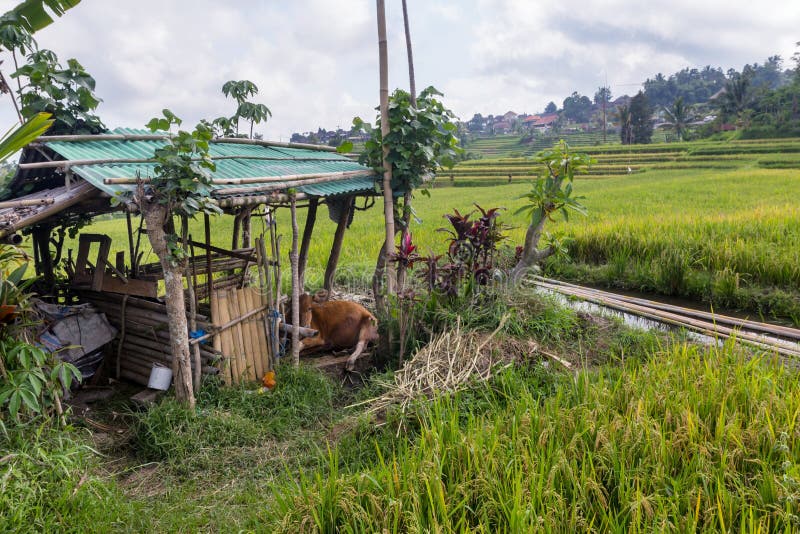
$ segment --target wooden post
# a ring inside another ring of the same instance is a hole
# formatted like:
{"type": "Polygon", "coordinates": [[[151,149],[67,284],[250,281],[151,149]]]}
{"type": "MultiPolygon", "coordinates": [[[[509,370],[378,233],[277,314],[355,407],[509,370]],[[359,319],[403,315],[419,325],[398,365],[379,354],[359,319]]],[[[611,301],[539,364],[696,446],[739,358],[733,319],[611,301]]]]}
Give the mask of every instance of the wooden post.
{"type": "Polygon", "coordinates": [[[131,278],[137,278],[137,269],[134,245],[132,224],[131,215],[130,211],[126,211],[126,220],[128,239],[130,259],[130,269],[127,275],[131,278]]]}
{"type": "Polygon", "coordinates": [[[33,233],[34,245],[38,253],[38,257],[41,268],[36,270],[40,272],[48,292],[52,291],[55,285],[55,278],[52,259],[49,246],[51,233],[52,228],[48,225],[37,226],[33,233]]]}
{"type": "Polygon", "coordinates": [[[251,216],[252,208],[247,207],[242,210],[241,228],[241,232],[242,248],[251,248],[251,216]]]}
{"type": "Polygon", "coordinates": [[[239,242],[239,237],[241,226],[241,221],[242,211],[240,211],[235,214],[234,223],[232,235],[232,244],[231,249],[234,250],[239,248],[238,244],[239,242]]]}
{"type": "Polygon", "coordinates": [[[344,234],[348,224],[353,203],[353,197],[348,197],[348,201],[345,208],[342,212],[338,223],[333,242],[324,277],[324,289],[330,291],[333,286],[334,280],[342,245],[344,234]]]}
{"type": "Polygon", "coordinates": [[[315,224],[319,200],[318,197],[311,197],[308,208],[299,255],[299,278],[301,287],[305,287],[304,281],[307,262],[308,253],[313,230],[315,224]]]}
{"type": "Polygon", "coordinates": [[[292,331],[292,363],[294,367],[299,367],[299,355],[300,349],[299,342],[300,338],[299,333],[299,297],[300,293],[299,280],[298,257],[298,248],[299,232],[296,214],[296,198],[294,192],[290,192],[290,199],[291,220],[292,228],[292,245],[290,257],[292,280],[292,322],[293,326],[292,331]]]}
{"type": "MultiPolygon", "coordinates": [[[[194,283],[187,262],[185,273],[185,277],[187,281],[187,289],[189,304],[189,331],[193,332],[197,330],[196,314],[197,310],[194,283]]],[[[199,391],[201,378],[201,368],[202,368],[199,344],[193,345],[193,359],[192,386],[195,393],[199,391]]],[[[184,215],[181,219],[181,234],[183,247],[186,255],[191,257],[189,244],[188,227],[188,218],[184,215]]]]}
{"type": "Polygon", "coordinates": [[[210,303],[212,295],[213,287],[212,265],[210,235],[210,217],[208,213],[204,213],[204,228],[206,249],[206,277],[207,293],[210,303]]]}

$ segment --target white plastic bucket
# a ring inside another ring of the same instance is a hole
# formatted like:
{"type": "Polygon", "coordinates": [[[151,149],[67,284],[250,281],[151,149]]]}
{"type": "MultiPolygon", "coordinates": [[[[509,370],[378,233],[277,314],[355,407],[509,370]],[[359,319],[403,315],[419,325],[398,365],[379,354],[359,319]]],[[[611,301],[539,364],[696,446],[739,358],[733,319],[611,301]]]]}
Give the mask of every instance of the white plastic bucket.
{"type": "Polygon", "coordinates": [[[149,388],[159,390],[166,391],[170,386],[172,378],[172,370],[156,363],[154,363],[151,370],[148,385],[149,388]]]}

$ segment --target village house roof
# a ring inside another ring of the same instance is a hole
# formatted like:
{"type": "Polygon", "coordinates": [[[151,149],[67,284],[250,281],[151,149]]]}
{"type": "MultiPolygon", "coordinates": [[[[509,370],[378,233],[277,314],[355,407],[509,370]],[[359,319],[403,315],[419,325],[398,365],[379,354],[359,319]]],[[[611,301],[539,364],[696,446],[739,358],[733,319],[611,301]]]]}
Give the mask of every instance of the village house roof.
{"type": "Polygon", "coordinates": [[[552,124],[558,120],[558,113],[550,113],[548,114],[532,115],[524,120],[523,122],[528,125],[533,126],[546,126],[552,124]]]}

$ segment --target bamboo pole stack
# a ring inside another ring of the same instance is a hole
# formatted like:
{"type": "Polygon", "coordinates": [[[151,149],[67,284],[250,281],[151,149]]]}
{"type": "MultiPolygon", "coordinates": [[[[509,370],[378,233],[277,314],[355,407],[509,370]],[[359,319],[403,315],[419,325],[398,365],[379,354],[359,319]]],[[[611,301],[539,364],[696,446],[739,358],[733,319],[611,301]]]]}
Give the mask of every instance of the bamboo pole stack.
{"type": "Polygon", "coordinates": [[[792,328],[746,320],[638,298],[621,295],[566,283],[542,277],[534,276],[532,280],[534,285],[550,291],[578,298],[594,304],[696,332],[713,337],[732,338],[762,350],[772,351],[787,357],[800,357],[800,344],[789,340],[800,340],[800,330],[792,328]]]}
{"type": "MultiPolygon", "coordinates": [[[[116,344],[118,378],[123,378],[142,385],[147,385],[153,363],[171,367],[172,358],[170,351],[168,320],[165,305],[157,302],[113,293],[82,291],[81,295],[82,299],[89,302],[106,315],[108,321],[120,331],[116,344]]],[[[201,373],[206,374],[217,374],[219,369],[215,366],[222,357],[221,353],[206,345],[200,345],[201,373]]],[[[195,314],[197,327],[206,331],[211,327],[208,317],[200,314],[195,314]]]]}

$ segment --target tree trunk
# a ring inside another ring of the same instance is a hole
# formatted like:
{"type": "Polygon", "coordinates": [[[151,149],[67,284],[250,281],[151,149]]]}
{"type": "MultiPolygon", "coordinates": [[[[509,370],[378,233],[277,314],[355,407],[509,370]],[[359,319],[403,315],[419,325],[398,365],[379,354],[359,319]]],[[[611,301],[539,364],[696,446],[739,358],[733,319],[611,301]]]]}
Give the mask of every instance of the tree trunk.
{"type": "MultiPolygon", "coordinates": [[[[392,167],[388,160],[389,146],[385,141],[389,135],[390,130],[388,104],[388,59],[386,29],[385,8],[385,0],[376,0],[377,6],[380,88],[380,104],[381,132],[383,141],[383,159],[382,164],[384,168],[383,185],[385,228],[385,239],[382,251],[383,261],[379,260],[375,275],[385,280],[386,294],[393,294],[395,290],[395,282],[392,266],[387,261],[393,252],[395,229],[393,202],[393,193],[391,185],[392,175],[392,167]],[[383,273],[378,272],[381,262],[384,266],[383,273]]],[[[376,304],[381,296],[375,294],[376,304]]]]}
{"type": "Polygon", "coordinates": [[[547,215],[541,214],[532,221],[527,230],[523,247],[522,257],[512,271],[511,275],[511,279],[513,283],[517,284],[528,270],[555,252],[552,247],[540,250],[538,246],[543,230],[545,224],[548,219],[547,215]]]}
{"type": "Polygon", "coordinates": [[[176,398],[191,409],[195,408],[195,402],[192,381],[184,291],[182,276],[185,268],[185,262],[173,263],[170,258],[164,226],[171,214],[165,205],[150,202],[144,199],[140,191],[138,203],[145,218],[148,236],[153,250],[161,262],[166,290],[166,308],[169,321],[170,347],[173,358],[172,362],[173,378],[176,398]]]}
{"type": "Polygon", "coordinates": [[[290,201],[292,232],[292,246],[290,256],[292,283],[292,334],[292,363],[294,367],[299,367],[300,338],[299,333],[300,318],[299,317],[299,296],[301,288],[299,286],[298,246],[299,234],[296,212],[296,196],[293,192],[290,196],[290,201]]]}

